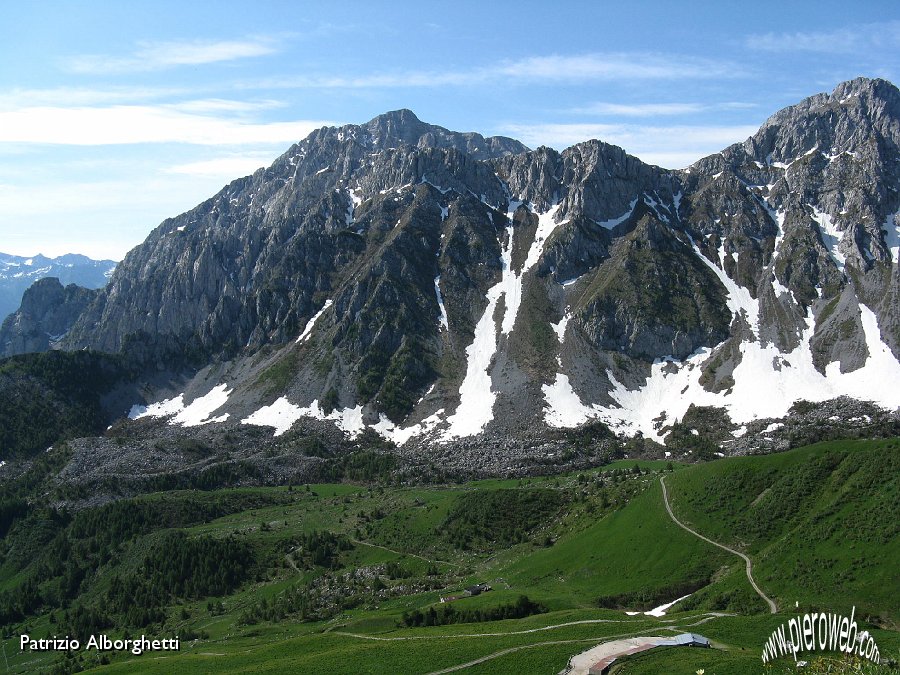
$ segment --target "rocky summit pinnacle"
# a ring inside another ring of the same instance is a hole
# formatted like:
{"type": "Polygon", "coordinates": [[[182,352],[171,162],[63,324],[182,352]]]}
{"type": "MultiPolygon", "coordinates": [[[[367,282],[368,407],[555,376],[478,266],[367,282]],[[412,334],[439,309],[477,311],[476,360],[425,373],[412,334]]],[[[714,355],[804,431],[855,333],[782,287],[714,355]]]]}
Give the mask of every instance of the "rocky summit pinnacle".
{"type": "Polygon", "coordinates": [[[461,443],[474,437],[525,438],[541,428],[570,427],[598,419],[617,432],[662,440],[693,405],[718,407],[736,432],[756,419],[784,416],[794,401],[854,397],[894,410],[900,403],[895,383],[900,377],[900,229],[900,91],[884,80],[855,79],[776,113],[750,138],[677,172],[658,168],[601,141],[586,141],[565,150],[529,149],[513,139],[455,132],[422,122],[408,109],[386,113],[365,124],[318,129],[267,167],[231,183],[204,203],[161,224],[118,266],[109,284],[88,303],[61,342],[63,348],[124,352],[147,366],[178,373],[178,379],[148,390],[135,416],[176,415],[176,402],[204,413],[195,422],[264,427],[281,434],[299,420],[314,420],[352,438],[368,427],[397,443],[461,443]]]}

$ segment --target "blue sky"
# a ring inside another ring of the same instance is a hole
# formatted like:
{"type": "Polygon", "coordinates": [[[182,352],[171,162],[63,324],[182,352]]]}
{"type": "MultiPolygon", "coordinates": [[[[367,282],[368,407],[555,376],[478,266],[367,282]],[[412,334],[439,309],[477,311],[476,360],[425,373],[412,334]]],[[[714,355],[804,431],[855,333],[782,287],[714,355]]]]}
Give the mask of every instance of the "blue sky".
{"type": "Polygon", "coordinates": [[[192,207],[232,180],[266,164],[322,124],[362,123],[384,111],[407,107],[424,120],[456,130],[513,136],[532,147],[544,144],[560,149],[592,137],[614,143],[649,162],[676,169],[748,136],[775,110],[861,74],[900,82],[900,10],[894,2],[473,2],[438,3],[422,2],[152,2],[4,2],[0,40],[0,251],[25,255],[76,252],[119,259],[163,219],[192,207]]]}

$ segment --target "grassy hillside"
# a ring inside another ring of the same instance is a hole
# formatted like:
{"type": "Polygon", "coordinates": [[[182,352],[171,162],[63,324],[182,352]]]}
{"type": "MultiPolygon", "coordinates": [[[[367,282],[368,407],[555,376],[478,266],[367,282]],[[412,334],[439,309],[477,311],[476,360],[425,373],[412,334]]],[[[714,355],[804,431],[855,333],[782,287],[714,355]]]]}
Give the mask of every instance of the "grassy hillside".
{"type": "MultiPolygon", "coordinates": [[[[742,561],[678,528],[665,513],[658,477],[665,472],[675,513],[705,535],[746,551],[754,559],[757,580],[785,612],[820,607],[838,611],[855,603],[858,615],[890,629],[898,621],[897,542],[897,440],[821,444],[779,455],[731,459],[687,467],[629,462],[566,476],[398,488],[345,484],[157,493],[71,514],[20,499],[5,517],[8,531],[0,541],[0,611],[10,672],[97,670],[101,672],[329,672],[424,673],[481,660],[462,673],[557,673],[573,654],[615,637],[694,630],[714,639],[719,650],[657,650],[632,659],[622,673],[667,672],[756,673],[763,641],[789,614],[771,616],[747,583],[742,561]],[[181,651],[152,654],[34,654],[18,651],[18,634],[39,636],[106,632],[113,635],[181,636],[181,651]],[[621,610],[645,610],[694,591],[693,595],[660,619],[621,610]],[[479,582],[492,590],[467,598],[463,589],[479,582]],[[721,608],[740,616],[708,614],[721,608]]],[[[874,633],[884,654],[900,653],[900,633],[882,629],[874,633]]]]}
{"type": "MultiPolygon", "coordinates": [[[[895,625],[900,617],[900,566],[885,563],[900,560],[900,443],[896,440],[826,442],[778,455],[726,459],[682,470],[668,480],[674,512],[683,520],[711,538],[746,552],[755,562],[755,578],[776,600],[780,607],[790,608],[797,602],[806,607],[848,611],[855,605],[858,613],[895,625]]],[[[695,601],[702,606],[715,606],[717,589],[710,589],[695,601]]]]}

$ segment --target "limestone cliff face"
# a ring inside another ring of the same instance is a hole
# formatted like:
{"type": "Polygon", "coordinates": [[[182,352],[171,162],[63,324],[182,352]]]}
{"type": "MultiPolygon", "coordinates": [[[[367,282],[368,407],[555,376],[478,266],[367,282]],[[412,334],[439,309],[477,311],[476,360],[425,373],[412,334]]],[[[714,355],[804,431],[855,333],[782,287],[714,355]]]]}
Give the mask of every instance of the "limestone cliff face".
{"type": "Polygon", "coordinates": [[[679,172],[648,165],[615,146],[592,140],[560,152],[547,148],[529,150],[513,139],[456,133],[422,122],[406,109],[380,116],[366,124],[319,129],[269,166],[234,182],[193,210],[165,221],[118,266],[109,284],[83,310],[61,344],[134,354],[154,362],[186,364],[228,363],[246,409],[283,395],[303,406],[315,401],[323,411],[360,409],[373,420],[383,413],[394,425],[432,419],[448,424],[479,368],[488,375],[497,425],[527,426],[533,418],[551,420],[555,394],[572,403],[583,420],[623,403],[624,391],[640,391],[662,358],[685,391],[728,399],[752,364],[779,371],[810,352],[815,376],[855,372],[870,360],[875,342],[900,355],[900,285],[896,215],[900,208],[900,92],[886,81],[859,79],[774,114],[754,136],[679,172]]]}

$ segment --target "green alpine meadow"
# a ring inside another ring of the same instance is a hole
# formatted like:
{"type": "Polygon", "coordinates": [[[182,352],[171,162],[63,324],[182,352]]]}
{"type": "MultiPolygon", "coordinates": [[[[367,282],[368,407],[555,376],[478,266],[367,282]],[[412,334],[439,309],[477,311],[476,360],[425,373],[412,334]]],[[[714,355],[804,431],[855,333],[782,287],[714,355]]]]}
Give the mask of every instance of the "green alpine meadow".
{"type": "MultiPolygon", "coordinates": [[[[664,647],[620,660],[621,673],[671,672],[758,673],[765,638],[789,616],[819,609],[851,613],[873,637],[887,662],[900,651],[897,556],[900,461],[900,439],[827,441],[773,455],[728,458],[700,464],[622,460],[598,468],[552,476],[399,486],[386,474],[361,482],[156,492],[71,512],[52,509],[53,489],[38,504],[26,492],[4,500],[0,616],[5,626],[4,650],[10,672],[318,672],[345,672],[350,663],[372,673],[505,672],[541,673],[562,671],[573,654],[614,638],[695,632],[710,639],[713,649],[664,647]],[[18,649],[22,635],[43,636],[180,639],[180,650],[142,653],[91,650],[30,652],[18,649]],[[754,579],[779,608],[773,615],[748,582],[743,561],[681,529],[665,510],[660,481],[664,477],[675,517],[707,537],[746,553],[752,559],[754,579]],[[642,612],[684,596],[663,617],[642,612]]],[[[35,471],[47,472],[60,447],[35,471]]]]}

